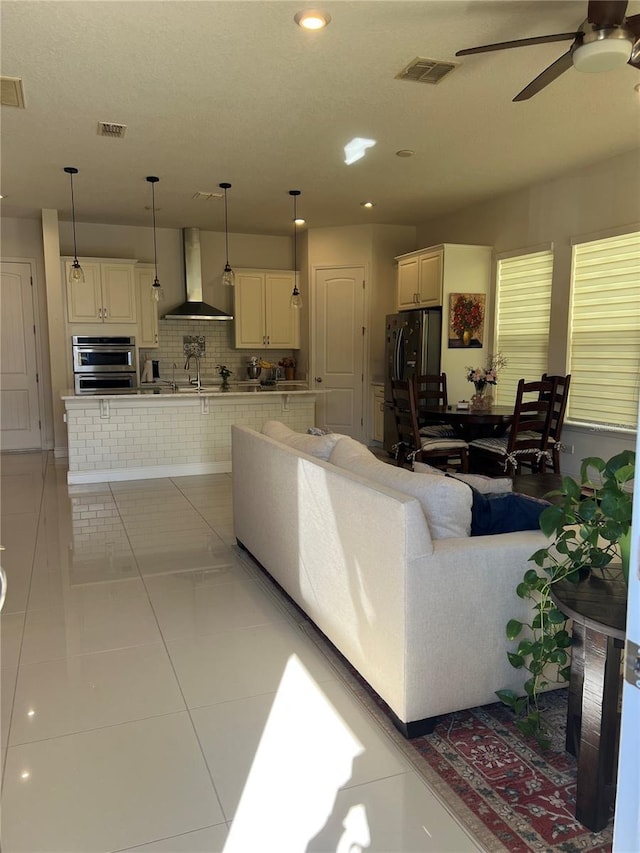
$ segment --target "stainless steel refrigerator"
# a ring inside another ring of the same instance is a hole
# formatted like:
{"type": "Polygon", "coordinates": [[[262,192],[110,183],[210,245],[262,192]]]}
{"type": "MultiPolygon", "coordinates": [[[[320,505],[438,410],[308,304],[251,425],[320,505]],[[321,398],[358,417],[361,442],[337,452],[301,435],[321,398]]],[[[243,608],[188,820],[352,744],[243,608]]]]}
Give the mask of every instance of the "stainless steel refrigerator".
{"type": "Polygon", "coordinates": [[[407,379],[414,375],[439,374],[441,361],[442,308],[434,308],[402,312],[386,316],[385,339],[385,396],[384,419],[384,449],[391,453],[397,438],[393,409],[391,389],[391,378],[407,379]]]}

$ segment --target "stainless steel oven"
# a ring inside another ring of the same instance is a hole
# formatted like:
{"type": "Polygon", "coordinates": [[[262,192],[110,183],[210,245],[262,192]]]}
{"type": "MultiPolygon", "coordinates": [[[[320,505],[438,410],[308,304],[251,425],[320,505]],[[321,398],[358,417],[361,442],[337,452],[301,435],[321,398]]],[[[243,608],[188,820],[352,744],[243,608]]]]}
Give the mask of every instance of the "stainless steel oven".
{"type": "Polygon", "coordinates": [[[89,393],[126,391],[136,387],[137,383],[135,338],[128,336],[72,336],[72,358],[75,390],[76,394],[89,393]]]}

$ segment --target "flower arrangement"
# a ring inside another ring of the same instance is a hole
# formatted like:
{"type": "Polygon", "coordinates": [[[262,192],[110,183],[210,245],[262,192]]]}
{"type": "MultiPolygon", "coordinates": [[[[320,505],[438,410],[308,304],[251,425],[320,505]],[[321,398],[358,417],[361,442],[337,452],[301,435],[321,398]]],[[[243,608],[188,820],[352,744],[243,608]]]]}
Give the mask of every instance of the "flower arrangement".
{"type": "Polygon", "coordinates": [[[217,364],[216,366],[218,373],[222,378],[221,390],[228,391],[230,387],[228,380],[232,372],[226,365],[221,364],[217,364]]]}
{"type": "Polygon", "coordinates": [[[296,361],[295,357],[291,356],[285,356],[278,362],[279,366],[286,368],[296,368],[296,361]]]}
{"type": "Polygon", "coordinates": [[[500,352],[489,357],[486,367],[466,367],[467,380],[474,383],[476,390],[480,391],[488,384],[496,385],[497,381],[498,372],[506,366],[507,362],[505,358],[500,352]]]}
{"type": "Polygon", "coordinates": [[[464,294],[459,294],[454,303],[453,308],[451,325],[454,332],[459,338],[464,339],[466,333],[469,338],[473,332],[481,327],[484,317],[484,312],[480,300],[472,296],[464,294]]]}

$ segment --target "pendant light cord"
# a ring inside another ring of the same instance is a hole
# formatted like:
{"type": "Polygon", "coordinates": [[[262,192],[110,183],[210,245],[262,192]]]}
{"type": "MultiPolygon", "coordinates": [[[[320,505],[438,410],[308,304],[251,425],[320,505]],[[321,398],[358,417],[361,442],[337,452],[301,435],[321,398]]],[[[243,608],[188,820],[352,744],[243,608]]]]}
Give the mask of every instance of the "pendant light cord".
{"type": "Polygon", "coordinates": [[[152,182],[152,210],[153,232],[154,258],[155,275],[154,286],[157,281],[158,283],[157,266],[157,254],[156,231],[155,199],[155,182],[152,182]]]}
{"type": "Polygon", "coordinates": [[[293,260],[294,282],[294,288],[296,288],[295,277],[296,272],[297,268],[297,232],[296,228],[297,210],[297,196],[295,195],[293,196],[294,206],[293,229],[293,235],[294,239],[293,244],[293,260]]]}
{"type": "Polygon", "coordinates": [[[76,228],[75,217],[74,189],[73,186],[73,174],[74,173],[70,172],[71,197],[72,203],[72,220],[73,228],[74,250],[74,258],[76,262],[78,261],[77,256],[76,228]]]}
{"type": "Polygon", "coordinates": [[[225,217],[225,236],[226,258],[226,265],[228,268],[229,264],[228,237],[228,229],[227,206],[227,189],[225,186],[224,191],[224,195],[225,217]]]}

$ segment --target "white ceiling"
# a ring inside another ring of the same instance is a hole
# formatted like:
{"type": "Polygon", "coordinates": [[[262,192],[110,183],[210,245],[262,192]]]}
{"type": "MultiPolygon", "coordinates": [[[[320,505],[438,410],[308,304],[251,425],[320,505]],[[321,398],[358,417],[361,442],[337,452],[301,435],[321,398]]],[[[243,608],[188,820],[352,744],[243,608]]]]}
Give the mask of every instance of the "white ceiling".
{"type": "MultiPolygon", "coordinates": [[[[640,73],[629,65],[605,74],[584,74],[572,68],[528,102],[512,103],[513,96],[569,47],[569,41],[465,57],[450,75],[434,86],[394,79],[416,56],[454,61],[456,50],[481,44],[577,29],[586,16],[586,0],[535,2],[492,0],[305,2],[246,0],[109,1],[5,0],[0,4],[2,24],[2,74],[23,79],[26,109],[2,107],[2,170],[3,216],[37,217],[41,208],[58,208],[62,219],[70,219],[69,165],[80,169],[74,184],[78,222],[149,225],[151,190],[144,176],[156,174],[157,227],[223,228],[222,201],[193,201],[196,191],[216,191],[220,182],[229,181],[229,227],[232,232],[286,234],[291,228],[290,188],[302,190],[297,209],[311,227],[365,223],[412,224],[637,147],[640,140],[640,73]],[[327,30],[309,34],[293,23],[295,12],[319,6],[333,16],[327,30]],[[343,146],[355,135],[378,140],[364,159],[349,167],[343,163],[343,146]],[[123,141],[97,136],[97,121],[121,122],[128,127],[123,141]],[[412,158],[397,158],[398,149],[414,149],[412,158]],[[367,198],[377,203],[371,211],[359,206],[367,198]]],[[[640,0],[631,0],[626,14],[640,14],[640,0]]]]}

